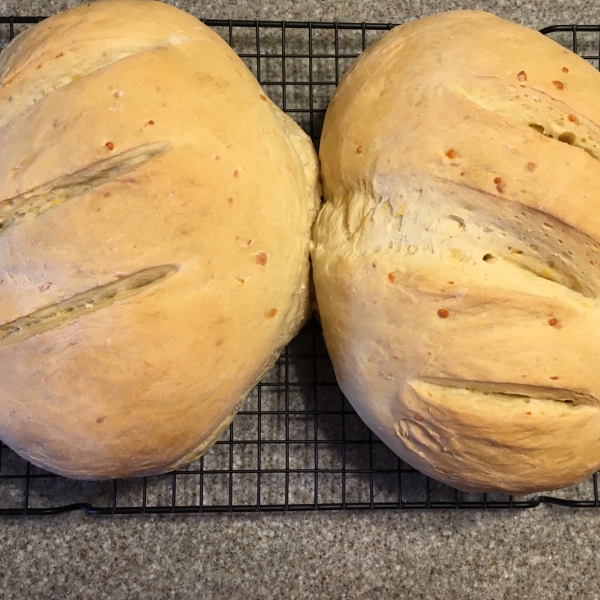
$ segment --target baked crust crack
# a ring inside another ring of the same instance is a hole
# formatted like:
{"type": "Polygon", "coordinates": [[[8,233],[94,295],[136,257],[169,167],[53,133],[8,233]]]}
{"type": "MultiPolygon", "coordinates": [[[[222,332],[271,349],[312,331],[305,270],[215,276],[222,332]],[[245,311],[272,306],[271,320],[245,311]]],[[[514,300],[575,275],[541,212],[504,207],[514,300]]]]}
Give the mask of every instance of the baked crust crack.
{"type": "Polygon", "coordinates": [[[115,155],[91,165],[81,170],[38,187],[13,198],[0,200],[0,235],[9,228],[23,221],[30,220],[67,201],[82,195],[96,188],[138,168],[145,163],[164,155],[172,148],[170,142],[163,141],[142,145],[115,155]]]}
{"type": "Polygon", "coordinates": [[[149,287],[165,280],[178,271],[178,267],[174,265],[161,265],[139,271],[102,286],[96,287],[54,304],[45,307],[0,326],[0,347],[9,345],[26,340],[34,336],[64,325],[92,312],[111,305],[141,292],[149,287]]]}

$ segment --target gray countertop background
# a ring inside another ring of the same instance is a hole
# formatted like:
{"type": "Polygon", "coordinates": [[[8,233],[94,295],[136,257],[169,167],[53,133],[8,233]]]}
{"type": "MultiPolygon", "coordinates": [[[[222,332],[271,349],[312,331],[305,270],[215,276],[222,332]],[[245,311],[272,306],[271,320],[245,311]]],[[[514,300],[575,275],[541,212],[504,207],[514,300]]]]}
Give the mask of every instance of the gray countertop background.
{"type": "Polygon", "coordinates": [[[600,517],[597,512],[553,508],[520,512],[423,512],[333,513],[282,515],[88,518],[78,514],[49,518],[12,519],[1,521],[0,592],[4,598],[111,599],[165,599],[170,598],[268,600],[316,598],[377,600],[391,598],[418,600],[493,599],[545,600],[553,598],[600,599],[599,531],[600,517]]]}
{"type": "MultiPolygon", "coordinates": [[[[0,598],[125,599],[183,598],[230,599],[330,598],[495,599],[600,598],[600,510],[569,510],[551,506],[524,511],[405,511],[323,513],[108,517],[91,517],[78,513],[49,517],[0,519],[0,598]]],[[[460,2],[416,0],[362,2],[334,0],[240,0],[236,3],[225,0],[176,0],[171,3],[206,18],[313,20],[401,22],[443,10],[470,8],[489,10],[501,16],[535,28],[558,23],[600,23],[600,3],[579,0],[546,2],[513,0],[460,2]]],[[[47,15],[83,3],[71,0],[0,0],[0,15],[47,15]]]]}
{"type": "MultiPolygon", "coordinates": [[[[600,23],[600,3],[593,1],[571,0],[472,0],[463,2],[448,0],[242,0],[235,2],[228,0],[169,0],[168,3],[189,11],[201,18],[292,20],[371,22],[398,23],[446,10],[465,9],[478,9],[490,11],[504,18],[538,29],[551,24],[578,23],[600,23]]],[[[50,14],[86,3],[82,0],[0,0],[0,15],[12,14],[31,15],[50,14]]]]}

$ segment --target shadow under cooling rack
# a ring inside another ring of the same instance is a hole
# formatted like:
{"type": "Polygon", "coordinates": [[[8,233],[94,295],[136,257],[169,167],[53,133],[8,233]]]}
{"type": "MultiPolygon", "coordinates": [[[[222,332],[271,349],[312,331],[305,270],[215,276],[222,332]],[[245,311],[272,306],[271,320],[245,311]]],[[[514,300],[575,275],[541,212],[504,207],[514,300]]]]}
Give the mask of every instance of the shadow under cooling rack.
{"type": "MultiPolygon", "coordinates": [[[[206,455],[185,468],[163,476],[103,482],[80,482],[61,478],[29,464],[0,443],[0,515],[42,515],[80,509],[96,514],[225,512],[368,509],[529,508],[544,502],[577,507],[598,507],[598,491],[596,475],[571,488],[536,496],[517,497],[501,494],[467,494],[431,480],[400,460],[363,424],[338,388],[318,323],[313,319],[286,348],[277,363],[250,395],[233,423],[206,455]]],[[[233,47],[260,82],[271,98],[304,128],[318,147],[326,107],[341,77],[359,53],[390,30],[392,24],[370,24],[204,20],[233,47]]],[[[549,27],[541,31],[599,68],[600,52],[600,26],[569,25],[549,27]]],[[[36,17],[0,17],[0,48],[32,24],[42,20],[36,17]]]]}

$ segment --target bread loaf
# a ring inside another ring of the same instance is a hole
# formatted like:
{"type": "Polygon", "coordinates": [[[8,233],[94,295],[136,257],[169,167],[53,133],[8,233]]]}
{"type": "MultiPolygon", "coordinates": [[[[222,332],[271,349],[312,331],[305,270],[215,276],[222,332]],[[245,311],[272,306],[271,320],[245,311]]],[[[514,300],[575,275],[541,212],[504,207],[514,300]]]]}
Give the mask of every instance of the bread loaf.
{"type": "Polygon", "coordinates": [[[600,306],[600,75],[589,63],[540,34],[482,12],[460,11],[430,17],[396,28],[364,52],[346,74],[327,112],[320,151],[326,203],[315,222],[312,254],[316,292],[326,340],[340,386],[361,417],[383,441],[403,459],[430,476],[463,490],[523,493],[568,486],[594,472],[600,465],[600,306]]]}
{"type": "Polygon", "coordinates": [[[189,14],[158,2],[124,0],[93,3],[52,17],[19,36],[0,56],[0,438],[25,458],[51,471],[74,478],[101,478],[156,474],[187,463],[201,455],[227,426],[245,398],[308,316],[309,231],[319,199],[317,159],[309,138],[270,102],[249,70],[222,39],[189,14]]]}

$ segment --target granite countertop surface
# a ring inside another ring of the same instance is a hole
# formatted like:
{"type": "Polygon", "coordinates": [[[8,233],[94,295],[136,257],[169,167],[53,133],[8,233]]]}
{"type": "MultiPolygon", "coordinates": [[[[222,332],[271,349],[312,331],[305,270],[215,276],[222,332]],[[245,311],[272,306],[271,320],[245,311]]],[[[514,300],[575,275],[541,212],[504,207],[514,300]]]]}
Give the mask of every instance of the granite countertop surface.
{"type": "Polygon", "coordinates": [[[138,517],[91,518],[76,514],[51,518],[9,519],[0,523],[0,595],[5,598],[52,599],[164,599],[171,598],[225,600],[291,600],[309,598],[345,599],[408,598],[412,600],[494,599],[544,600],[582,597],[592,600],[600,598],[599,513],[555,508],[516,513],[448,512],[399,512],[232,516],[138,517]]]}
{"type": "MultiPolygon", "coordinates": [[[[0,599],[155,599],[176,598],[250,600],[317,598],[352,599],[393,598],[430,599],[499,599],[600,598],[600,511],[543,506],[525,511],[400,511],[164,516],[92,517],[79,512],[50,517],[0,518],[0,599]]],[[[371,0],[238,0],[171,0],[173,4],[206,18],[339,21],[401,22],[443,10],[473,8],[488,10],[501,16],[535,28],[560,23],[600,23],[600,3],[577,0],[487,0],[459,2],[448,0],[371,0]]],[[[83,3],[75,0],[0,0],[0,15],[47,15],[83,3]]]]}
{"type": "MultiPolygon", "coordinates": [[[[463,2],[450,0],[373,0],[369,1],[359,0],[242,0],[235,2],[228,0],[169,0],[169,3],[191,12],[199,17],[209,18],[330,21],[399,23],[446,10],[465,9],[475,9],[488,10],[500,16],[531,27],[538,28],[557,23],[600,23],[600,4],[596,2],[556,0],[472,0],[463,2]]],[[[13,14],[29,15],[52,14],[86,2],[82,0],[0,0],[0,15],[13,14]]]]}

